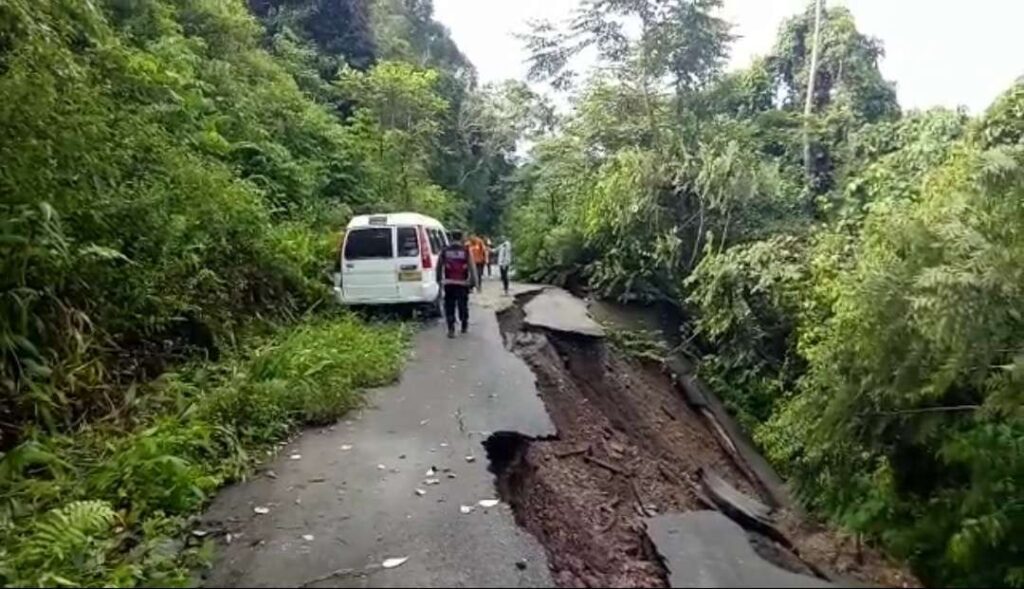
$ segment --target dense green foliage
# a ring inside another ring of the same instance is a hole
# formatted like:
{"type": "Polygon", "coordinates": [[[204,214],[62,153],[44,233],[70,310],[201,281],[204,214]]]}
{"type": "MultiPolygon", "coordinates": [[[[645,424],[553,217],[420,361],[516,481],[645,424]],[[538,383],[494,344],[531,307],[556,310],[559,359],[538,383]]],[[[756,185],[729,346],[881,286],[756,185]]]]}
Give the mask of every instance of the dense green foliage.
{"type": "Polygon", "coordinates": [[[140,425],[127,431],[111,417],[85,426],[67,435],[34,435],[6,455],[0,466],[0,579],[5,586],[86,586],[182,585],[188,583],[188,565],[202,564],[209,547],[187,550],[182,558],[172,538],[184,532],[190,515],[223,483],[242,477],[254,463],[298,425],[330,422],[360,403],[358,388],[384,384],[395,378],[404,354],[405,332],[398,326],[370,327],[345,315],[326,319],[320,318],[260,339],[233,358],[218,364],[197,364],[132,389],[130,404],[121,410],[131,412],[140,425]]]}
{"type": "Polygon", "coordinates": [[[330,238],[304,229],[338,221],[357,188],[350,136],[331,114],[305,97],[285,70],[258,46],[259,28],[240,4],[217,2],[112,2],[104,10],[89,2],[5,2],[3,72],[0,81],[3,170],[0,185],[5,210],[3,253],[3,394],[5,446],[12,426],[33,422],[55,429],[116,408],[117,384],[151,368],[137,364],[199,345],[215,353],[214,337],[227,335],[252,312],[287,313],[313,302],[322,288],[308,270],[322,260],[330,238]]]}
{"type": "Polygon", "coordinates": [[[32,426],[56,431],[116,409],[126,384],[159,374],[167,362],[201,351],[215,357],[253,314],[285,319],[322,298],[334,234],[353,212],[404,207],[434,213],[457,225],[482,208],[481,225],[493,224],[492,188],[510,168],[516,128],[484,107],[520,88],[476,90],[472,69],[430,15],[430,3],[296,1],[251,3],[268,26],[262,28],[241,0],[108,0],[93,2],[11,0],[0,7],[0,134],[3,277],[0,332],[4,361],[0,367],[0,447],[8,448],[32,426]],[[323,21],[327,13],[360,15],[329,30],[323,21]],[[445,166],[466,167],[460,181],[446,184],[445,166]],[[424,50],[437,69],[404,59],[424,50]],[[384,32],[376,39],[369,27],[370,14],[384,32]],[[481,172],[485,158],[502,166],[481,172]],[[458,187],[479,172],[471,190],[458,187]],[[370,55],[379,44],[392,55],[370,55]],[[464,129],[452,122],[466,117],[464,129]]]}
{"type": "Polygon", "coordinates": [[[496,187],[513,166],[517,125],[480,106],[523,94],[520,87],[477,89],[473,68],[435,20],[429,0],[8,0],[0,3],[0,490],[0,586],[182,584],[189,558],[179,558],[175,541],[188,519],[223,482],[243,476],[257,456],[302,423],[325,423],[358,404],[361,387],[380,385],[397,374],[405,338],[400,327],[378,327],[326,312],[327,279],[340,230],[353,213],[405,208],[436,214],[452,224],[494,225],[496,187]]]}
{"type": "Polygon", "coordinates": [[[926,583],[1024,586],[1024,469],[1024,419],[1021,389],[1024,203],[1024,86],[1016,85],[976,119],[948,110],[901,113],[892,87],[877,71],[882,43],[859,33],[848,10],[832,7],[825,11],[810,121],[802,113],[808,82],[814,8],[783,23],[775,49],[744,70],[723,75],[720,64],[730,41],[728,28],[714,18],[715,0],[587,0],[567,27],[541,22],[526,40],[534,56],[533,73],[573,91],[573,110],[552,136],[536,144],[513,184],[515,202],[507,221],[516,237],[521,271],[534,278],[583,285],[602,296],[675,303],[691,317],[685,338],[702,358],[701,371],[780,469],[790,477],[803,503],[910,561],[926,583]],[[575,86],[571,57],[585,47],[597,47],[601,71],[575,86]],[[810,129],[811,166],[804,168],[803,124],[810,129]]]}
{"type": "MultiPolygon", "coordinates": [[[[8,0],[0,4],[0,583],[7,585],[179,584],[205,551],[174,544],[190,516],[221,483],[244,475],[254,459],[300,424],[327,422],[358,403],[358,388],[384,383],[398,371],[403,330],[320,312],[337,231],[353,213],[408,207],[489,233],[504,225],[514,234],[519,272],[536,279],[586,286],[602,296],[674,303],[690,317],[684,338],[702,358],[701,369],[809,507],[911,561],[925,581],[943,584],[1024,586],[1024,418],[1021,399],[1024,242],[1024,85],[1013,86],[979,117],[942,109],[903,113],[877,67],[883,45],[859,32],[847,9],[825,10],[810,118],[805,121],[813,9],[784,22],[773,51],[739,72],[723,72],[732,38],[728,24],[714,16],[720,0],[585,0],[569,24],[540,23],[525,40],[534,57],[532,73],[572,92],[572,112],[563,118],[521,81],[477,87],[475,70],[421,0],[8,0]],[[583,80],[570,70],[574,55],[594,50],[603,68],[583,80]],[[534,141],[528,159],[516,156],[522,138],[534,141]],[[804,129],[811,159],[804,168],[804,129]]],[[[616,345],[656,356],[648,338],[627,333],[616,345]]]]}

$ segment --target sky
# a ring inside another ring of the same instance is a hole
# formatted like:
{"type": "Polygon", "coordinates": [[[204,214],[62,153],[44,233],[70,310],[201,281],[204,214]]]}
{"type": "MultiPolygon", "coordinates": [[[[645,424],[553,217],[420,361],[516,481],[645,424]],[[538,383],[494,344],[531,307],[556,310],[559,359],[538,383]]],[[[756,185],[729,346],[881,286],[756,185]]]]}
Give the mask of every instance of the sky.
{"type": "MultiPolygon", "coordinates": [[[[1024,73],[1024,36],[1019,33],[1024,17],[1024,0],[828,0],[828,5],[844,4],[852,11],[860,31],[882,39],[886,53],[880,65],[884,77],[895,82],[899,100],[904,109],[965,105],[973,114],[983,111],[993,99],[1024,73]]],[[[526,70],[524,46],[512,35],[528,30],[527,21],[532,18],[559,20],[570,14],[579,0],[434,0],[436,18],[450,29],[452,37],[477,68],[482,83],[510,78],[525,79],[526,70]]],[[[781,21],[806,7],[808,0],[725,0],[721,16],[735,25],[734,32],[740,37],[734,44],[730,68],[745,67],[754,56],[769,52],[781,21]]]]}

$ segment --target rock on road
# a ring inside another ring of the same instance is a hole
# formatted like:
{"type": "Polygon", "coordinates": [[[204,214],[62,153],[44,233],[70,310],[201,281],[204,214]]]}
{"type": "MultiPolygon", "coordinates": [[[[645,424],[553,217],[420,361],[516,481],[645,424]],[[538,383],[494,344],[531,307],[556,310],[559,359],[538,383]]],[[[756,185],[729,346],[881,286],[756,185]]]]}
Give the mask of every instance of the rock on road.
{"type": "Polygon", "coordinates": [[[275,476],[263,474],[222,491],[205,516],[203,526],[232,534],[232,542],[220,544],[215,565],[205,581],[206,586],[289,587],[305,585],[314,587],[481,586],[497,587],[552,586],[544,551],[535,538],[516,526],[509,506],[481,507],[478,501],[498,498],[482,443],[492,431],[514,431],[530,436],[554,435],[554,428],[537,393],[533,375],[524,363],[504,348],[493,308],[505,304],[494,281],[488,281],[483,295],[472,296],[470,333],[448,340],[440,321],[424,327],[415,335],[413,351],[399,383],[368,393],[368,407],[332,427],[306,431],[266,466],[275,476]],[[380,566],[387,558],[409,558],[394,569],[380,566]],[[470,514],[461,513],[460,506],[474,506],[470,514]],[[269,509],[264,515],[254,512],[256,506],[269,509]]]}

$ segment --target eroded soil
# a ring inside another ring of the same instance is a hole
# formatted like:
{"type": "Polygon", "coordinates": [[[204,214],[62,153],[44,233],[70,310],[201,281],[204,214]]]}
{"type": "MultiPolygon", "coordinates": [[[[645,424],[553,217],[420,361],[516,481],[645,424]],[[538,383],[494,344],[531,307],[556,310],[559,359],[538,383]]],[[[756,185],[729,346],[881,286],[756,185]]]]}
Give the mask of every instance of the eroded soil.
{"type": "MultiPolygon", "coordinates": [[[[689,407],[660,366],[638,362],[605,346],[602,340],[563,333],[524,330],[521,307],[525,299],[498,315],[506,346],[523,358],[536,375],[538,389],[559,434],[553,439],[533,440],[513,434],[496,434],[486,443],[501,496],[512,506],[518,523],[537,537],[547,550],[554,580],[562,587],[668,587],[668,573],[644,530],[643,518],[659,513],[713,508],[698,484],[699,468],[711,469],[738,490],[767,503],[767,498],[739,467],[702,416],[689,407]]],[[[762,557],[787,570],[810,575],[888,585],[915,585],[914,579],[872,552],[789,513],[776,514],[783,542],[749,531],[752,546],[762,557]]]]}

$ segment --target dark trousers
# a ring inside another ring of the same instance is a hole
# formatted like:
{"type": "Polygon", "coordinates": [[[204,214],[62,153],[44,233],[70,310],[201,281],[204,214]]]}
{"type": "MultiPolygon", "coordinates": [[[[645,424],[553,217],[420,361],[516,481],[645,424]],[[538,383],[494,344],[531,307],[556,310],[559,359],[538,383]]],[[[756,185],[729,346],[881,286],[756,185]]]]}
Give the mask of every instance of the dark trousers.
{"type": "Polygon", "coordinates": [[[507,293],[509,289],[509,266],[499,266],[501,280],[502,282],[504,291],[507,293]]]}
{"type": "MultiPolygon", "coordinates": [[[[481,282],[484,277],[485,263],[481,262],[476,264],[477,270],[477,277],[481,282]]],[[[480,286],[478,283],[478,287],[480,286]]]]}
{"type": "Polygon", "coordinates": [[[444,302],[446,323],[449,330],[454,329],[456,309],[457,308],[460,322],[464,326],[468,326],[469,313],[468,308],[469,287],[460,285],[444,285],[444,302]]]}

